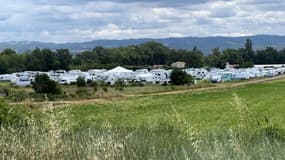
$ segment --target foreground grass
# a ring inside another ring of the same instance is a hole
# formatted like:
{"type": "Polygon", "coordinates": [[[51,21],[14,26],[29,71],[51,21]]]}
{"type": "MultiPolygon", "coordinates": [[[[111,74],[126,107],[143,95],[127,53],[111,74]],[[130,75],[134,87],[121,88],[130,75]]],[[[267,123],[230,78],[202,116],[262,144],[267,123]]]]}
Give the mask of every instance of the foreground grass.
{"type": "Polygon", "coordinates": [[[53,110],[46,110],[40,115],[40,119],[32,116],[20,123],[9,124],[3,123],[0,128],[0,158],[5,159],[102,159],[110,160],[115,159],[154,159],[158,160],[177,159],[214,159],[234,159],[238,160],[243,159],[285,159],[285,140],[280,130],[266,121],[256,125],[250,114],[246,105],[242,103],[239,97],[235,97],[233,101],[237,108],[239,116],[239,122],[238,126],[232,128],[221,130],[212,130],[208,132],[202,133],[183,118],[179,113],[174,110],[175,120],[179,127],[170,125],[165,122],[155,123],[146,127],[120,128],[115,128],[108,122],[103,123],[104,128],[93,127],[91,123],[89,127],[81,127],[77,129],[71,129],[69,121],[68,111],[62,112],[56,112],[53,110]]]}
{"type": "Polygon", "coordinates": [[[285,100],[283,96],[285,92],[285,81],[279,81],[244,86],[240,88],[169,95],[134,97],[101,104],[73,106],[59,109],[49,109],[51,104],[47,103],[47,108],[29,111],[24,121],[17,107],[4,110],[4,116],[8,117],[14,114],[19,114],[20,120],[14,121],[10,118],[9,123],[2,123],[0,127],[0,158],[5,159],[129,159],[159,159],[163,160],[170,159],[254,159],[285,159],[285,141],[284,137],[285,121],[284,116],[285,100]]]}
{"type": "Polygon", "coordinates": [[[131,130],[100,130],[92,128],[70,132],[65,132],[58,129],[53,129],[45,130],[40,126],[34,126],[34,127],[22,129],[5,129],[1,128],[0,147],[1,150],[0,155],[2,159],[93,159],[104,159],[108,160],[117,159],[154,159],[158,160],[177,159],[214,159],[234,159],[238,160],[243,159],[259,159],[263,160],[272,159],[285,159],[285,142],[276,138],[267,136],[265,133],[248,137],[247,135],[242,135],[235,131],[231,130],[220,132],[215,132],[211,133],[207,136],[201,136],[194,130],[189,129],[186,133],[177,131],[170,127],[161,127],[154,130],[143,128],[139,128],[131,130]]]}

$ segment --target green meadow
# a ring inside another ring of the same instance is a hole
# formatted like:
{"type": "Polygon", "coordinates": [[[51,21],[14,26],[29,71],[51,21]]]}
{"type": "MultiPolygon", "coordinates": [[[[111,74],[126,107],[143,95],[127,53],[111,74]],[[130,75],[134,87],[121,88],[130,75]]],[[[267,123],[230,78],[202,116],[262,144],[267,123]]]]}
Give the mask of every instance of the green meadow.
{"type": "Polygon", "coordinates": [[[180,94],[160,95],[125,98],[120,100],[112,101],[103,104],[99,104],[76,106],[72,106],[70,111],[73,116],[72,123],[76,126],[81,126],[85,124],[99,125],[106,121],[115,127],[133,127],[142,126],[146,127],[161,122],[173,125],[175,126],[175,118],[177,114],[196,127],[200,129],[223,128],[229,128],[237,125],[240,117],[239,110],[235,101],[236,96],[241,101],[242,105],[246,105],[249,113],[256,121],[260,121],[266,118],[271,122],[285,129],[285,81],[270,82],[250,85],[237,88],[196,92],[192,92],[180,94]]]}
{"type": "Polygon", "coordinates": [[[213,89],[201,91],[195,90],[183,93],[174,93],[166,95],[144,95],[118,98],[100,103],[76,105],[69,105],[57,108],[47,101],[45,108],[32,108],[24,105],[11,107],[5,102],[1,103],[0,150],[0,158],[5,159],[117,159],[156,159],[160,160],[173,159],[238,159],[285,159],[285,79],[246,85],[235,88],[213,89]]]}

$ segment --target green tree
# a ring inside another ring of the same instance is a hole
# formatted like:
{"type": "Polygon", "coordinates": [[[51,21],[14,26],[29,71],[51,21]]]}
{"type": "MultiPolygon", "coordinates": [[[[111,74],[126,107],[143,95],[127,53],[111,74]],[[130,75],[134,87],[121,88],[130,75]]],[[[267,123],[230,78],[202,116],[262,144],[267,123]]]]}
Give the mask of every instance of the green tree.
{"type": "Polygon", "coordinates": [[[191,50],[193,51],[188,51],[188,52],[185,57],[187,66],[190,67],[196,68],[203,67],[205,64],[205,58],[201,50],[199,50],[196,46],[191,50]]]}
{"type": "Polygon", "coordinates": [[[58,67],[59,69],[68,70],[72,62],[72,56],[69,51],[68,49],[59,49],[57,50],[56,51],[56,55],[59,63],[58,67]]]}
{"type": "Polygon", "coordinates": [[[7,73],[8,68],[7,65],[7,64],[3,57],[0,56],[0,74],[4,74],[7,73]]]}
{"type": "Polygon", "coordinates": [[[224,60],[222,53],[219,50],[219,48],[215,48],[212,50],[212,54],[208,55],[207,60],[208,65],[211,67],[221,68],[225,68],[226,64],[225,58],[224,60]]]}
{"type": "Polygon", "coordinates": [[[0,64],[5,66],[2,68],[6,68],[6,71],[4,72],[9,73],[16,72],[24,68],[22,59],[21,60],[21,56],[17,55],[15,51],[11,49],[5,49],[5,50],[1,52],[0,56],[2,60],[3,61],[6,63],[2,63],[0,64]]]}
{"type": "Polygon", "coordinates": [[[32,88],[34,89],[35,93],[44,94],[42,93],[51,94],[59,94],[61,93],[61,89],[58,87],[56,82],[52,80],[50,80],[47,74],[38,74],[40,75],[36,75],[35,80],[36,81],[32,82],[32,88]]]}
{"type": "Polygon", "coordinates": [[[244,61],[247,62],[253,62],[254,58],[254,53],[255,55],[252,45],[252,41],[250,39],[246,39],[245,48],[245,54],[243,56],[244,61]]]}
{"type": "Polygon", "coordinates": [[[150,65],[163,65],[168,63],[169,62],[170,54],[170,49],[163,45],[163,44],[155,42],[148,42],[141,45],[140,46],[141,51],[144,56],[143,57],[145,64],[150,65]]]}
{"type": "Polygon", "coordinates": [[[15,51],[11,49],[6,49],[2,51],[0,55],[3,56],[9,56],[16,55],[16,51],[15,51]]]}
{"type": "Polygon", "coordinates": [[[78,77],[76,83],[78,88],[79,87],[85,87],[86,86],[86,82],[84,77],[78,77]]]}
{"type": "Polygon", "coordinates": [[[244,62],[244,61],[241,54],[235,49],[227,49],[223,51],[223,57],[225,60],[225,61],[230,63],[231,64],[243,64],[244,62]]]}
{"type": "Polygon", "coordinates": [[[43,68],[44,71],[54,70],[58,69],[59,63],[59,62],[55,53],[49,49],[44,49],[40,52],[42,52],[42,55],[44,59],[44,62],[45,66],[43,68]]]}
{"type": "Polygon", "coordinates": [[[257,51],[255,60],[256,64],[270,64],[283,63],[280,60],[282,59],[282,55],[279,54],[277,50],[272,47],[266,47],[266,49],[265,50],[261,50],[257,51]]]}
{"type": "Polygon", "coordinates": [[[171,83],[175,85],[179,85],[192,84],[193,83],[193,79],[192,76],[187,74],[186,72],[179,69],[174,69],[171,74],[170,76],[171,82],[171,83]]]}
{"type": "Polygon", "coordinates": [[[38,71],[45,71],[46,65],[45,58],[42,53],[42,51],[38,48],[32,51],[32,52],[27,54],[25,61],[26,68],[27,70],[38,71]]]}

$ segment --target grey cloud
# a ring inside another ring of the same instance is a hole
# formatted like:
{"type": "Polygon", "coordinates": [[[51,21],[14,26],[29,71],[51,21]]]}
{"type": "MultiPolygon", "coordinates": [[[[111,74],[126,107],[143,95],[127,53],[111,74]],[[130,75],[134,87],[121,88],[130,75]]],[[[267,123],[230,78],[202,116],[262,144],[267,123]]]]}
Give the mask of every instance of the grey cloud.
{"type": "Polygon", "coordinates": [[[225,8],[227,9],[220,9],[216,10],[211,13],[211,17],[216,18],[223,18],[232,17],[236,15],[236,13],[233,9],[229,8],[225,8]]]}
{"type": "Polygon", "coordinates": [[[4,21],[8,20],[11,16],[12,15],[4,14],[0,14],[0,21],[4,21]]]}
{"type": "Polygon", "coordinates": [[[284,26],[285,20],[283,8],[285,8],[285,2],[281,0],[212,0],[113,0],[30,0],[24,1],[20,0],[8,1],[0,0],[0,3],[5,3],[0,9],[0,41],[13,40],[34,40],[59,42],[78,41],[97,39],[104,39],[145,38],[155,38],[177,36],[206,36],[227,35],[260,34],[285,34],[284,26]]]}

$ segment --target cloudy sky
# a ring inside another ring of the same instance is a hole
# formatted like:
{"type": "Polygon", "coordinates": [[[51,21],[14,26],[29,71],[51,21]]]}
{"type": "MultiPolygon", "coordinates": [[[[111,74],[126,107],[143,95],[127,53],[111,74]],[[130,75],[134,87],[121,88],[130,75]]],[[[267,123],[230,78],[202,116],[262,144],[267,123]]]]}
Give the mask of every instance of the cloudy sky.
{"type": "Polygon", "coordinates": [[[25,40],[34,41],[57,42],[71,42],[86,41],[96,39],[116,39],[139,38],[161,38],[165,37],[204,36],[236,36],[260,34],[264,34],[285,35],[285,0],[174,0],[7,0],[0,0],[0,41],[20,41],[25,40]]]}

